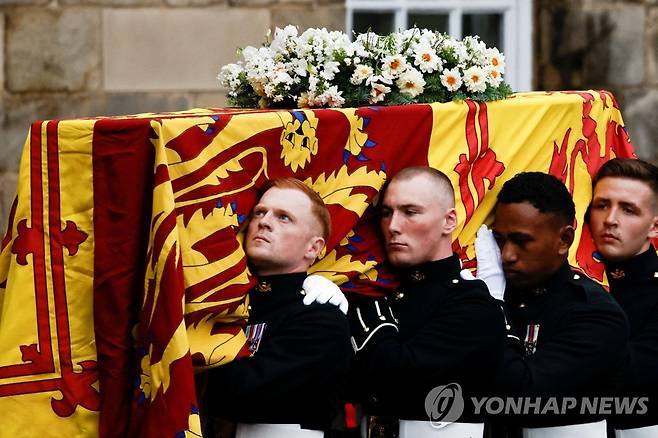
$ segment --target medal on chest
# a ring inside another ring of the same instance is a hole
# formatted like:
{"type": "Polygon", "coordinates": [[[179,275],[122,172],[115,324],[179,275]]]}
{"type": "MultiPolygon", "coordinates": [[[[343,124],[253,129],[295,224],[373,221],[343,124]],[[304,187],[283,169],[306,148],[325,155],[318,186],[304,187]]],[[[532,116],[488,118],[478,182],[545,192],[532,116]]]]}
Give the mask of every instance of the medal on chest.
{"type": "Polygon", "coordinates": [[[535,354],[540,324],[531,324],[526,326],[526,333],[523,345],[524,345],[524,356],[529,356],[535,354]]]}
{"type": "Polygon", "coordinates": [[[252,354],[258,351],[259,346],[265,329],[267,324],[265,323],[259,323],[257,324],[248,325],[245,330],[245,334],[247,338],[247,344],[249,349],[252,354]]]}

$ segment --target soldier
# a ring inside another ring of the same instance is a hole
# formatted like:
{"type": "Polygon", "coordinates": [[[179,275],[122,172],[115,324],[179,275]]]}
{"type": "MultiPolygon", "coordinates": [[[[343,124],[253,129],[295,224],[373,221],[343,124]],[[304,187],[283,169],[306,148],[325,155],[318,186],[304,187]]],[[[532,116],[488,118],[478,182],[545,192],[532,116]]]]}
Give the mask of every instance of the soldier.
{"type": "Polygon", "coordinates": [[[625,371],[620,396],[635,397],[648,397],[648,413],[614,416],[611,420],[618,438],[639,438],[658,437],[658,257],[650,239],[658,237],[658,168],[646,162],[632,159],[613,159],[602,166],[593,181],[593,198],[589,213],[589,222],[595,244],[604,261],[611,294],[615,297],[628,316],[630,324],[630,360],[625,371]]]}
{"type": "MultiPolygon", "coordinates": [[[[511,329],[518,340],[511,337],[505,350],[505,360],[498,379],[503,394],[547,403],[554,397],[563,408],[565,399],[581,400],[585,397],[611,395],[611,387],[623,366],[628,336],[628,325],[625,315],[614,299],[597,284],[569,267],[567,258],[574,236],[575,207],[569,192],[557,178],[540,172],[520,173],[505,183],[498,195],[491,247],[497,243],[507,284],[504,297],[511,329]]],[[[606,424],[599,412],[548,409],[542,416],[540,404],[525,406],[524,414],[510,419],[513,424],[523,427],[523,437],[562,438],[606,438],[606,424]]]]}
{"type": "Polygon", "coordinates": [[[316,303],[305,306],[303,284],[307,276],[306,271],[322,250],[330,230],[329,214],[319,195],[295,178],[275,179],[267,185],[252,212],[244,243],[250,266],[259,277],[257,286],[249,292],[249,325],[246,332],[253,356],[239,359],[210,371],[208,384],[205,392],[204,415],[237,422],[237,438],[321,438],[340,408],[339,393],[353,353],[350,343],[349,326],[345,316],[337,306],[316,303]]]}
{"type": "Polygon", "coordinates": [[[445,437],[483,437],[483,424],[470,405],[470,397],[483,392],[492,379],[501,360],[505,333],[503,315],[499,306],[490,296],[484,283],[480,281],[465,281],[460,276],[461,265],[458,256],[451,251],[452,234],[457,224],[453,189],[449,179],[441,172],[428,167],[412,167],[401,170],[392,180],[384,192],[381,210],[381,226],[390,263],[399,271],[401,285],[393,299],[366,297],[353,301],[349,314],[356,356],[356,373],[363,395],[366,413],[399,419],[399,438],[445,437]],[[459,412],[442,412],[441,386],[451,394],[466,401],[466,410],[460,419],[459,412]],[[438,429],[429,421],[453,423],[438,429]]]}

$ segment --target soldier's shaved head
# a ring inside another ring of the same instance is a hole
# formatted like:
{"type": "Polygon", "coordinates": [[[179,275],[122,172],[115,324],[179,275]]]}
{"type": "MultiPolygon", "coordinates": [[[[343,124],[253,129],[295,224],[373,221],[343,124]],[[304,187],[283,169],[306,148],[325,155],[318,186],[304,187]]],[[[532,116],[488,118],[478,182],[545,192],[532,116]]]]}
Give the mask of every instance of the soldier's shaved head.
{"type": "Polygon", "coordinates": [[[409,180],[420,176],[425,177],[434,189],[437,196],[437,200],[449,207],[455,207],[455,196],[453,187],[449,178],[442,172],[436,169],[426,166],[411,166],[403,169],[399,172],[390,180],[389,184],[399,181],[409,180]]]}

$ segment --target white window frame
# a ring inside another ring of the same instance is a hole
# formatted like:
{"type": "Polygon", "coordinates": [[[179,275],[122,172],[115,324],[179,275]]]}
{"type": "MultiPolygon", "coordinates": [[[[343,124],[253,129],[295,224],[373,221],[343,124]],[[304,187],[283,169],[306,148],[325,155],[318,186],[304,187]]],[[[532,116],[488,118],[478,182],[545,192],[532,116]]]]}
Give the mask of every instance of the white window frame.
{"type": "Polygon", "coordinates": [[[407,17],[409,11],[424,11],[436,13],[444,13],[449,15],[449,34],[456,38],[463,38],[462,31],[462,14],[467,13],[502,13],[503,38],[504,52],[506,60],[505,80],[511,85],[514,91],[530,91],[532,87],[532,71],[533,58],[532,35],[533,29],[532,0],[346,0],[346,28],[349,35],[353,31],[353,12],[392,12],[394,16],[394,29],[408,29],[407,17]]]}

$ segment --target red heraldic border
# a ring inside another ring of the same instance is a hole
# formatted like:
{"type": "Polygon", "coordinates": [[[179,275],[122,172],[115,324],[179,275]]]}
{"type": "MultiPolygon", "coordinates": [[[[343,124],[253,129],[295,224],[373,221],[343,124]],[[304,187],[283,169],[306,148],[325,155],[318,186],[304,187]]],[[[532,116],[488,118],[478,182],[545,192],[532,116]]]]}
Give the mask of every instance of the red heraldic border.
{"type": "Polygon", "coordinates": [[[50,239],[53,303],[55,307],[57,344],[60,367],[59,377],[0,385],[0,397],[59,390],[62,395],[61,399],[51,398],[51,405],[54,412],[61,417],[71,416],[78,405],[97,411],[100,407],[98,391],[91,385],[97,380],[96,361],[90,360],[79,362],[82,372],[73,370],[64,266],[64,247],[68,248],[69,256],[75,256],[79,245],[87,239],[88,235],[78,230],[75,223],[67,221],[63,231],[60,210],[60,185],[58,139],[58,121],[34,123],[31,128],[30,139],[30,156],[31,218],[29,227],[25,218],[17,223],[17,234],[11,249],[19,265],[27,265],[27,254],[32,254],[38,338],[38,344],[20,345],[24,363],[0,367],[0,378],[16,377],[55,373],[55,360],[51,342],[45,251],[45,239],[48,234],[50,239]],[[43,222],[44,206],[42,148],[42,132],[44,124],[46,129],[48,205],[49,228],[46,234],[43,222]]]}

